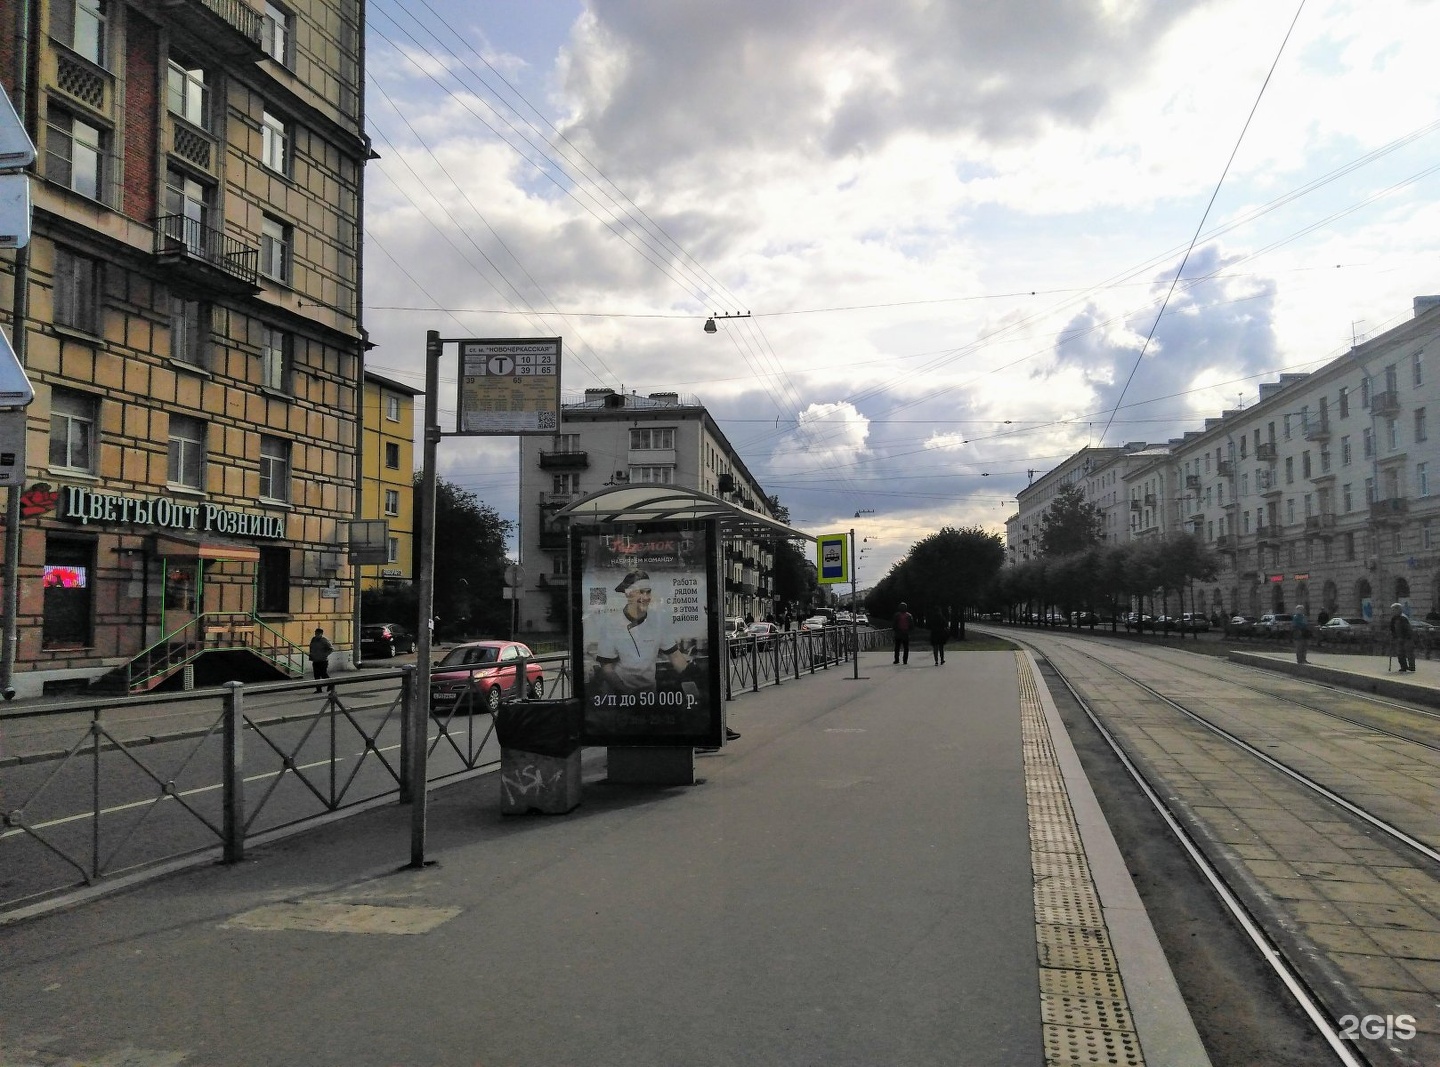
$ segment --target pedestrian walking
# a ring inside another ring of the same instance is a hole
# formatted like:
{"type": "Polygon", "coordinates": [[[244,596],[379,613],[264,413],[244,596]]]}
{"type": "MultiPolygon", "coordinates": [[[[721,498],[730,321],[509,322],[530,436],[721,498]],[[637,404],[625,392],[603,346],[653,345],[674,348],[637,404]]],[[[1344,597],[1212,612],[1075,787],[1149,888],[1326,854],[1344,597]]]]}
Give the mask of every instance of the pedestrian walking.
{"type": "MultiPolygon", "coordinates": [[[[329,657],[333,651],[333,646],[324,633],[323,628],[317,627],[310,641],[308,655],[311,662],[314,676],[317,682],[328,678],[329,657]]],[[[315,692],[321,692],[321,686],[317,685],[315,692]]]]}
{"type": "Polygon", "coordinates": [[[934,665],[943,665],[945,661],[945,646],[948,638],[950,625],[947,615],[943,610],[937,610],[931,613],[930,622],[930,639],[934,661],[934,665]]]}
{"type": "Polygon", "coordinates": [[[1297,605],[1291,621],[1295,646],[1296,662],[1303,665],[1307,663],[1309,628],[1306,605],[1302,603],[1297,605]]]}
{"type": "Polygon", "coordinates": [[[1405,615],[1401,604],[1397,602],[1391,605],[1391,617],[1389,621],[1389,631],[1395,650],[1395,655],[1399,662],[1399,672],[1415,672],[1413,629],[1410,619],[1405,615]]]}
{"type": "Polygon", "coordinates": [[[908,664],[908,659],[910,643],[910,636],[914,621],[912,615],[908,612],[906,602],[900,602],[899,608],[892,621],[892,626],[894,645],[894,664],[908,664]]]}

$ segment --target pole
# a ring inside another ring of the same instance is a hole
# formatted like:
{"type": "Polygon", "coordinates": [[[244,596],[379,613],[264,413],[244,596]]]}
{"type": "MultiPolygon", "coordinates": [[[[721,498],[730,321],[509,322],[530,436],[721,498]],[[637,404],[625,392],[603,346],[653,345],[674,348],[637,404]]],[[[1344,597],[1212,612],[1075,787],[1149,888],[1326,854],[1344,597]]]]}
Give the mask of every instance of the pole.
{"type": "MultiPolygon", "coordinates": [[[[420,569],[418,584],[419,618],[427,621],[433,617],[434,595],[434,540],[436,489],[436,455],[439,438],[438,407],[439,362],[444,348],[438,332],[431,330],[426,334],[426,384],[419,542],[420,548],[420,569]]],[[[428,725],[430,717],[430,686],[432,636],[429,624],[418,626],[416,670],[411,678],[410,778],[412,791],[411,814],[411,869],[425,866],[428,725]]]]}
{"type": "Polygon", "coordinates": [[[851,597],[852,643],[854,657],[853,676],[854,680],[859,680],[859,653],[858,634],[859,626],[857,609],[858,605],[857,585],[858,581],[858,559],[855,549],[855,531],[852,527],[849,531],[850,546],[851,597]]]}

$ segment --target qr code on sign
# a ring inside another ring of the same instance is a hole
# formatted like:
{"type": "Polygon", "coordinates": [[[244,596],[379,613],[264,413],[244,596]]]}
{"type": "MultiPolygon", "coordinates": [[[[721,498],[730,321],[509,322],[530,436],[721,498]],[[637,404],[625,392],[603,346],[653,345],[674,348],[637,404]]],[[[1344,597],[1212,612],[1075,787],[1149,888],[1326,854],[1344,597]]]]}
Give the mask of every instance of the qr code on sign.
{"type": "Polygon", "coordinates": [[[603,607],[607,602],[607,590],[603,587],[592,587],[589,592],[589,605],[603,607]]]}
{"type": "Polygon", "coordinates": [[[552,411],[542,411],[537,413],[538,417],[538,427],[541,429],[555,429],[557,425],[556,413],[552,411]]]}

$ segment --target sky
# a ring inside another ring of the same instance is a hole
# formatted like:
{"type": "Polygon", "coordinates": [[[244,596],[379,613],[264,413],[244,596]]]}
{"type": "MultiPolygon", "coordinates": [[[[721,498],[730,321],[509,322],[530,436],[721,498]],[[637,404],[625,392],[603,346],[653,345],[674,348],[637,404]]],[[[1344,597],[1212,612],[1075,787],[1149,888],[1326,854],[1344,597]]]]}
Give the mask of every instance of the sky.
{"type": "MultiPolygon", "coordinates": [[[[1002,532],[1021,488],[1083,446],[1168,441],[1224,410],[1254,403],[1261,382],[1317,367],[1411,317],[1414,296],[1440,293],[1440,80],[1432,76],[1440,3],[1409,0],[1166,0],[726,0],[370,0],[367,36],[367,127],[380,157],[367,167],[365,299],[371,370],[423,389],[423,337],[563,337],[566,398],[592,387],[680,394],[703,401],[749,469],[807,534],[856,530],[860,586],[877,582],[916,542],[946,525],[1002,532]]],[[[519,513],[516,439],[446,436],[439,445],[438,473],[514,521],[519,513]]],[[[440,425],[454,427],[455,348],[440,363],[440,425]]]]}

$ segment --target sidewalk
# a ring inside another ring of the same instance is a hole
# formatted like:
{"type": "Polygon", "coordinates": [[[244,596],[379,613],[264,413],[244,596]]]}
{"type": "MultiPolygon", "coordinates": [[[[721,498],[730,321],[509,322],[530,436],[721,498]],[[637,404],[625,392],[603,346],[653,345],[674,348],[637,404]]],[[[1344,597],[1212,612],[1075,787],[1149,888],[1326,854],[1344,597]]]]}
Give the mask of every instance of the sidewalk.
{"type": "MultiPolygon", "coordinates": [[[[953,653],[947,666],[891,666],[888,652],[864,655],[858,682],[847,665],[735,700],[728,715],[743,739],[696,762],[705,783],[671,790],[613,786],[603,781],[603,751],[588,752],[584,803],[569,816],[500,817],[496,775],[431,793],[429,867],[409,871],[409,808],[387,806],[256,851],[243,865],[193,870],[50,917],[0,930],[0,1064],[212,1065],[535,1065],[980,1065],[1041,1064],[1057,1029],[1044,1030],[1025,763],[1045,739],[1022,738],[1020,661],[1011,653],[953,653]]],[[[1162,1001],[1169,969],[1143,946],[1149,921],[1133,913],[1113,937],[1144,1016],[1184,1031],[1189,1016],[1162,1001]]],[[[1089,864],[1108,914],[1133,906],[1118,855],[1092,853],[1089,864]]],[[[1140,1043],[1188,1050],[1160,1054],[1152,1064],[1203,1063],[1192,1033],[1164,1033],[1141,1020],[1140,1043]]],[[[1064,773],[1089,848],[1097,812],[1071,779],[1079,764],[1064,773]]],[[[1061,765],[1074,757],[1063,734],[1052,739],[1061,765]]]]}

